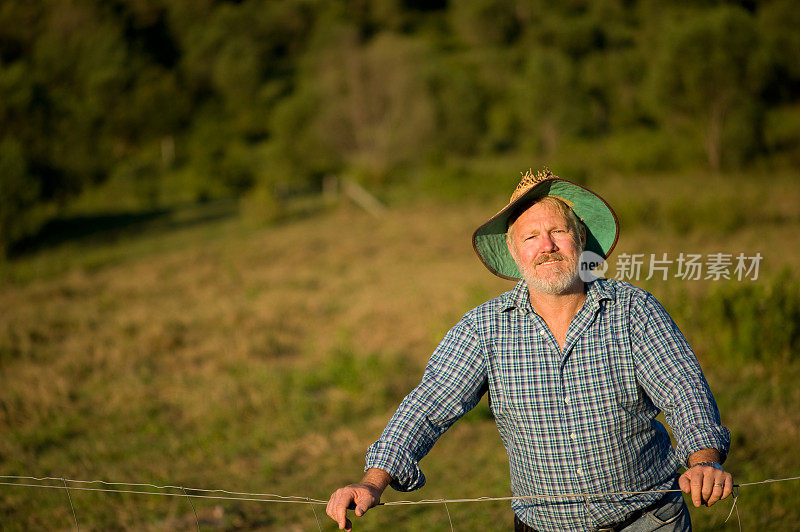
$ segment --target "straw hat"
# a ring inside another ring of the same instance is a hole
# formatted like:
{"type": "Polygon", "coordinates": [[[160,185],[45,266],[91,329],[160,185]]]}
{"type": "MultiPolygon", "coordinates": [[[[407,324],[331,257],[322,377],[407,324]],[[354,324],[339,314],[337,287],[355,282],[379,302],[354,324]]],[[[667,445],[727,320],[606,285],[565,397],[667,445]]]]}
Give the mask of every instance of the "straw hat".
{"type": "Polygon", "coordinates": [[[483,264],[494,274],[505,279],[516,280],[521,278],[521,274],[507,247],[506,236],[510,219],[522,212],[535,201],[545,196],[554,196],[563,201],[570,207],[586,228],[586,242],[585,251],[591,251],[605,260],[612,251],[617,241],[619,229],[616,215],[606,201],[594,192],[582,186],[554,175],[548,168],[533,174],[530,170],[524,174],[506,206],[486,222],[476,229],[473,235],[473,247],[483,264]]]}

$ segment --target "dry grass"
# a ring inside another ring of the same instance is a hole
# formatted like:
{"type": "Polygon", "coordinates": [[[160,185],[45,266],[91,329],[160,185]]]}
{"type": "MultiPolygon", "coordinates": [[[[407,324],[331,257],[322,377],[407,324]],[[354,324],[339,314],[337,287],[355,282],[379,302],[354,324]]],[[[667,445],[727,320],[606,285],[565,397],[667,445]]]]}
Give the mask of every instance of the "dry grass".
{"type": "MultiPolygon", "coordinates": [[[[428,356],[440,337],[468,308],[510,287],[510,283],[491,277],[474,257],[469,242],[472,230],[501,205],[400,205],[379,221],[347,206],[257,231],[226,220],[176,234],[144,234],[153,244],[130,256],[123,251],[135,243],[124,242],[100,264],[75,261],[67,268],[22,284],[7,281],[0,293],[0,421],[0,472],[7,474],[150,482],[325,498],[338,485],[358,479],[365,448],[375,439],[397,403],[419,377],[428,356]]],[[[687,198],[689,222],[675,225],[647,224],[646,214],[632,222],[620,241],[618,252],[762,252],[764,278],[775,277],[784,266],[800,267],[800,248],[791,242],[800,225],[796,207],[800,186],[787,177],[765,193],[750,182],[714,182],[699,190],[676,178],[664,184],[645,179],[632,188],[619,177],[595,184],[621,212],[638,212],[670,190],[687,198]],[[704,232],[698,213],[722,197],[731,209],[748,210],[738,225],[722,224],[704,232]]],[[[768,363],[724,364],[724,356],[699,353],[735,441],[731,464],[744,481],[799,474],[800,466],[794,446],[798,438],[798,362],[780,368],[768,363]]],[[[386,494],[390,499],[507,495],[507,466],[502,446],[484,405],[451,430],[424,463],[430,484],[419,494],[386,494]]],[[[193,512],[185,501],[154,497],[72,493],[81,528],[193,529],[193,512]]],[[[196,501],[197,509],[207,528],[316,530],[316,520],[310,508],[196,501]]],[[[4,529],[68,528],[72,515],[62,492],[0,487],[0,516],[4,529]]],[[[777,486],[742,492],[741,510],[746,529],[789,526],[799,521],[797,490],[777,486]]],[[[442,507],[378,508],[360,523],[360,530],[450,530],[442,507]]],[[[506,503],[449,506],[456,530],[507,528],[510,514],[506,503]]],[[[708,282],[685,288],[651,282],[647,286],[667,301],[683,289],[694,304],[701,303],[708,282]]],[[[728,508],[694,512],[698,530],[720,526],[728,508]]],[[[689,337],[698,336],[708,346],[713,333],[679,322],[689,337]]],[[[47,254],[27,260],[40,265],[47,254]]]]}

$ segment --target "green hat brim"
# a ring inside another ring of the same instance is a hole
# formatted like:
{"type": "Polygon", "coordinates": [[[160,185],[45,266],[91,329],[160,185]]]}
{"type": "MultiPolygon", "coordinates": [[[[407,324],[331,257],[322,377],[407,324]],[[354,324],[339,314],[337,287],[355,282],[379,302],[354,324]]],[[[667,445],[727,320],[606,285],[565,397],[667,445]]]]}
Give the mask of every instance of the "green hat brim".
{"type": "Polygon", "coordinates": [[[491,272],[500,277],[511,280],[519,280],[522,276],[506,245],[506,234],[510,217],[519,213],[518,208],[545,196],[555,196],[569,202],[572,209],[586,228],[586,243],[585,250],[593,252],[606,260],[617,243],[619,227],[616,215],[608,203],[598,195],[582,186],[560,178],[546,179],[532,187],[475,230],[473,234],[473,248],[482,262],[491,272]]]}

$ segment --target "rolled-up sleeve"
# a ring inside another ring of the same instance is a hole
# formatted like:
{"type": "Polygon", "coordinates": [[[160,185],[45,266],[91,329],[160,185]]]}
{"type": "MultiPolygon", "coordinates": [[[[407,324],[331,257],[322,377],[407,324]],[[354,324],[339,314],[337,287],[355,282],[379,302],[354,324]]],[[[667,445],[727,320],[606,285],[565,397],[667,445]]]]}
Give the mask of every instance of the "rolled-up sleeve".
{"type": "Polygon", "coordinates": [[[379,468],[389,473],[393,480],[390,486],[399,491],[410,491],[422,487],[426,479],[419,466],[419,462],[430,450],[441,435],[457,420],[477,405],[486,389],[486,372],[480,342],[466,315],[458,324],[451,329],[437,347],[428,363],[420,383],[402,402],[377,441],[368,449],[365,469],[379,468]]]}
{"type": "Polygon", "coordinates": [[[649,294],[633,304],[631,310],[633,349],[637,371],[637,377],[655,405],[664,411],[666,420],[670,426],[676,441],[676,457],[680,463],[686,464],[689,456],[698,450],[710,448],[716,449],[726,456],[730,446],[730,432],[721,423],[718,409],[708,384],[693,352],[679,329],[662,306],[653,296],[649,294]]]}

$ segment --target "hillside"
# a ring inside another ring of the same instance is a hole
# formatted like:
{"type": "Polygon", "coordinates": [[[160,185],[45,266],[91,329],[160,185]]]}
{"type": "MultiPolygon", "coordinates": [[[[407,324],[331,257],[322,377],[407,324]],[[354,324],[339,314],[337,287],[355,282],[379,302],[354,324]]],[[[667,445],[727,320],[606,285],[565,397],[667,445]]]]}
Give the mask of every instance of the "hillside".
{"type": "MultiPolygon", "coordinates": [[[[326,498],[334,488],[359,478],[364,453],[403,396],[417,382],[429,354],[443,334],[468,308],[512,286],[491,276],[472,254],[471,230],[505,204],[504,196],[491,201],[397,202],[379,220],[346,203],[286,218],[270,226],[257,226],[226,211],[213,216],[194,211],[154,221],[47,247],[3,265],[0,317],[0,474],[148,483],[326,498]]],[[[624,229],[615,254],[762,254],[758,280],[728,281],[638,281],[660,298],[696,349],[734,441],[729,467],[741,482],[798,475],[800,467],[796,444],[800,437],[799,388],[800,306],[798,245],[800,184],[792,175],[761,177],[673,176],[610,179],[590,183],[616,207],[624,229]],[[743,337],[759,341],[757,347],[746,347],[743,337]]],[[[485,401],[442,439],[423,465],[430,482],[420,493],[387,493],[388,500],[509,495],[506,457],[485,401]]],[[[180,498],[70,491],[81,529],[196,529],[192,506],[180,498]]],[[[193,502],[205,529],[317,530],[315,516],[309,506],[199,500],[193,502]]],[[[0,519],[3,530],[66,529],[74,522],[64,491],[0,486],[0,519]]],[[[738,505],[744,530],[793,528],[800,520],[800,495],[796,483],[743,488],[738,505]]],[[[376,508],[355,525],[364,530],[450,530],[448,515],[440,505],[376,508]]],[[[448,505],[455,530],[495,530],[512,522],[507,502],[448,505]]],[[[738,529],[734,520],[723,526],[730,502],[692,512],[697,530],[738,529]]],[[[323,530],[335,529],[318,507],[323,530]]]]}

